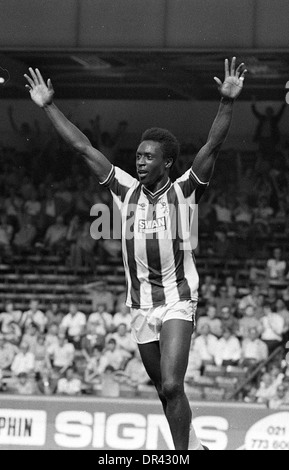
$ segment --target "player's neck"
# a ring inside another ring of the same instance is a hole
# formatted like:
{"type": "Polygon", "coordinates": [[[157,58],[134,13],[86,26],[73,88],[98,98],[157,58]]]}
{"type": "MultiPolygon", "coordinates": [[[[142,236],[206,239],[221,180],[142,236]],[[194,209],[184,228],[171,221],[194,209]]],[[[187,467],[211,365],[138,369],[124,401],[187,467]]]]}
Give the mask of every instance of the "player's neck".
{"type": "Polygon", "coordinates": [[[168,174],[166,174],[163,176],[152,185],[144,185],[145,188],[153,194],[157,193],[159,191],[166,186],[169,180],[170,179],[168,174]]]}

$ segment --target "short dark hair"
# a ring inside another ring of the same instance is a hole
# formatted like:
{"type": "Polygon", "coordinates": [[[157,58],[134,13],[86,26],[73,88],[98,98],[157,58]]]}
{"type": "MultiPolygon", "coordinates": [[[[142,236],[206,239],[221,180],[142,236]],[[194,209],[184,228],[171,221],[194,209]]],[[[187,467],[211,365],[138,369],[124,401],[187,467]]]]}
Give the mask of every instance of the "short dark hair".
{"type": "Polygon", "coordinates": [[[147,130],[146,130],[142,136],[141,143],[145,141],[152,141],[157,142],[161,144],[164,155],[167,158],[172,158],[174,163],[175,163],[180,153],[180,144],[176,137],[172,133],[165,129],[157,128],[152,128],[147,130]]]}

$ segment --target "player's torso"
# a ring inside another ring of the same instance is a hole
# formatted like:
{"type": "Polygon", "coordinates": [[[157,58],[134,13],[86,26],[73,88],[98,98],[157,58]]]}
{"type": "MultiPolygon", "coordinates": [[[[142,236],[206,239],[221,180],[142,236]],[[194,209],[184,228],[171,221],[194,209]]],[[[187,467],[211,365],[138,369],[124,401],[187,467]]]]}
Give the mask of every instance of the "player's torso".
{"type": "Polygon", "coordinates": [[[131,194],[123,208],[123,246],[125,265],[133,285],[133,290],[141,289],[142,293],[141,297],[147,299],[155,297],[155,303],[161,303],[169,299],[176,300],[182,297],[190,298],[190,289],[185,277],[192,275],[196,286],[198,281],[192,250],[186,250],[183,243],[188,225],[186,218],[188,214],[187,204],[182,194],[175,185],[171,185],[169,189],[158,198],[154,200],[146,195],[142,189],[138,188],[131,194]],[[151,290],[155,290],[154,295],[151,290]]]}

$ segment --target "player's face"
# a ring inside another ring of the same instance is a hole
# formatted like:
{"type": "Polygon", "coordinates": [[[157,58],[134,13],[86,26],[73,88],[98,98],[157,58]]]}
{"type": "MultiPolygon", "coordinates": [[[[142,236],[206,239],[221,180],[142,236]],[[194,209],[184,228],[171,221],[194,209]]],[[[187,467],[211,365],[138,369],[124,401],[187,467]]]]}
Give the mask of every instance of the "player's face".
{"type": "Polygon", "coordinates": [[[147,187],[153,186],[157,181],[164,177],[167,171],[166,162],[164,158],[162,149],[160,143],[152,141],[143,141],[140,145],[137,151],[136,158],[136,164],[138,176],[141,183],[147,187]]]}

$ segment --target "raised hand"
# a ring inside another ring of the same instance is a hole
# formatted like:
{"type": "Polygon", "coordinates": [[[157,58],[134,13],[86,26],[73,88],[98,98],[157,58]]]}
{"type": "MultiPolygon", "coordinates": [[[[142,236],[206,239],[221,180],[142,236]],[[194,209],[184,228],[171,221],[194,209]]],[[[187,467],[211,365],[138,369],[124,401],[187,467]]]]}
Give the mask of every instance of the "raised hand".
{"type": "Polygon", "coordinates": [[[35,71],[31,68],[29,68],[30,76],[26,74],[24,75],[29,84],[25,85],[29,90],[31,97],[35,104],[42,108],[51,104],[52,104],[54,95],[54,90],[50,78],[46,84],[39,70],[37,68],[35,71]]]}
{"type": "Polygon", "coordinates": [[[245,75],[247,71],[244,67],[244,63],[240,64],[236,70],[236,57],[234,57],[230,66],[229,61],[230,60],[226,59],[225,64],[225,79],[224,84],[220,79],[216,77],[214,79],[218,85],[221,94],[223,98],[235,100],[241,93],[244,85],[245,75]]]}

